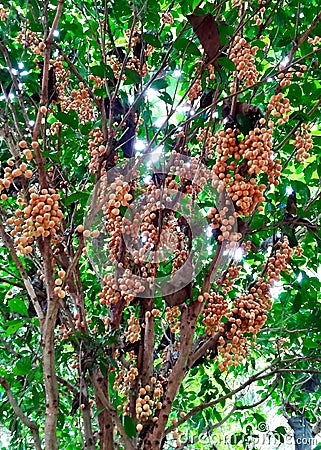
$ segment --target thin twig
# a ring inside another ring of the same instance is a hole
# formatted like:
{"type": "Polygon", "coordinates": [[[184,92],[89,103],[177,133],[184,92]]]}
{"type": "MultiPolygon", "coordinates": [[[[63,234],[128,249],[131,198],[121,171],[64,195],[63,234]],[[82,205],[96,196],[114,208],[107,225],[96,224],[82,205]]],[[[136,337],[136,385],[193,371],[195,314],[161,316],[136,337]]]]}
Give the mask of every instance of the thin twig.
{"type": "Polygon", "coordinates": [[[24,425],[28,427],[31,432],[33,436],[34,443],[36,450],[41,450],[42,448],[39,434],[39,430],[36,424],[31,420],[27,418],[20,407],[16,401],[10,388],[9,384],[4,377],[0,377],[0,384],[4,389],[8,398],[9,402],[15,413],[18,418],[22,421],[24,425]]]}

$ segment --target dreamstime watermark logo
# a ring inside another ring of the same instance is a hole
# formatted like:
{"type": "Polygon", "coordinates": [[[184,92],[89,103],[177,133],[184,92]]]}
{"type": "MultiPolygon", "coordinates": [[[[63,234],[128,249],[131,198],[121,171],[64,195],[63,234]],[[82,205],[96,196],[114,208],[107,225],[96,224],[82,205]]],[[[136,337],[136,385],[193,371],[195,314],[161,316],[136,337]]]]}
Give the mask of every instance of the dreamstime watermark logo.
{"type": "Polygon", "coordinates": [[[165,296],[177,292],[190,284],[211,259],[211,252],[217,245],[207,219],[206,210],[215,207],[221,231],[216,230],[216,239],[221,233],[220,251],[212,271],[213,276],[218,276],[231,259],[235,247],[236,223],[234,205],[223,188],[213,188],[210,170],[198,160],[175,153],[166,161],[156,161],[153,153],[141,158],[138,164],[131,160],[125,167],[113,167],[101,178],[87,204],[88,216],[84,227],[92,231],[87,241],[88,255],[96,271],[102,276],[112,272],[116,278],[130,279],[137,288],[140,297],[165,296]]]}
{"type": "Polygon", "coordinates": [[[242,444],[247,450],[260,448],[268,450],[276,448],[281,448],[285,449],[289,448],[293,449],[296,444],[302,445],[317,446],[318,440],[313,437],[295,437],[293,431],[288,431],[282,426],[271,430],[266,422],[260,422],[257,426],[247,425],[245,431],[245,432],[233,434],[225,439],[225,444],[238,445],[242,444]]]}
{"type": "Polygon", "coordinates": [[[311,438],[306,437],[296,438],[295,439],[293,431],[288,431],[283,427],[279,427],[271,430],[266,422],[261,422],[256,425],[247,425],[243,431],[238,432],[231,434],[224,433],[220,430],[218,430],[214,433],[201,432],[198,436],[189,436],[190,433],[185,434],[185,439],[191,444],[202,444],[205,449],[212,449],[214,445],[226,449],[232,449],[242,447],[248,450],[259,448],[263,450],[279,449],[286,450],[292,450],[296,444],[301,445],[303,449],[305,446],[314,447],[321,441],[315,437],[311,438]]]}

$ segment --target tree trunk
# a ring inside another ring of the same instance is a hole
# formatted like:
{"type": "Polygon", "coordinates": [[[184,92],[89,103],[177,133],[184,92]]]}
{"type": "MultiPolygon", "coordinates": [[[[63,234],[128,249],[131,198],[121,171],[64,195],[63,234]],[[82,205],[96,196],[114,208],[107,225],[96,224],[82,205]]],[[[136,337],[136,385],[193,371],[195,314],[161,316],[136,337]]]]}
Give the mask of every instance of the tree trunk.
{"type": "MultiPolygon", "coordinates": [[[[99,436],[100,450],[114,450],[114,442],[113,423],[109,413],[105,408],[103,403],[101,401],[99,395],[95,395],[96,397],[96,402],[97,410],[102,412],[98,415],[99,431],[99,436]]],[[[100,371],[99,375],[96,380],[99,382],[101,390],[102,390],[108,399],[108,385],[106,380],[103,376],[100,371]]]]}

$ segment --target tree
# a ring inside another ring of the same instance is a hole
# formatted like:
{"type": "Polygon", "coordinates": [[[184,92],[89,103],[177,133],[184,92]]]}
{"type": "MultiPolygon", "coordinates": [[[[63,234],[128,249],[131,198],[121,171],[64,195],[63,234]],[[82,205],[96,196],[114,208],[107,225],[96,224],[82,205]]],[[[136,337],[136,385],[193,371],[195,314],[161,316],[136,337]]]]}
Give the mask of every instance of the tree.
{"type": "Polygon", "coordinates": [[[202,1],[111,1],[71,0],[18,2],[14,0],[0,5],[0,104],[1,126],[0,233],[1,237],[0,416],[12,449],[168,449],[177,447],[199,449],[252,448],[261,430],[273,441],[285,442],[287,430],[282,425],[270,432],[265,428],[268,409],[275,405],[295,431],[296,446],[309,445],[320,430],[320,239],[320,86],[321,17],[316,0],[202,1]]]}

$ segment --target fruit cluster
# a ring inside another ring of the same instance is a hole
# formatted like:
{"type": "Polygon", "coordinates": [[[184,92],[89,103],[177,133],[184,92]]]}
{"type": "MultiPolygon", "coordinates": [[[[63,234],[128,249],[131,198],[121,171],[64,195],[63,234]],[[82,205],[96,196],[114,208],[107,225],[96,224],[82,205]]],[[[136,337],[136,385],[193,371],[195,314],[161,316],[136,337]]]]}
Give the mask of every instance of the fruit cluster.
{"type": "Polygon", "coordinates": [[[67,112],[73,110],[77,112],[79,118],[81,123],[84,124],[88,122],[93,120],[95,117],[92,98],[90,96],[88,88],[84,86],[84,82],[80,82],[77,89],[73,89],[70,94],[70,96],[66,96],[62,99],[61,104],[61,109],[67,112]]]}
{"type": "Polygon", "coordinates": [[[53,68],[57,82],[56,86],[59,94],[64,95],[64,92],[68,86],[70,79],[70,71],[69,69],[65,69],[62,56],[58,56],[55,60],[50,60],[51,67],[53,68]]]}
{"type": "Polygon", "coordinates": [[[221,319],[228,311],[228,303],[226,299],[226,296],[233,288],[235,281],[238,277],[242,267],[237,265],[234,263],[227,269],[222,278],[216,280],[216,292],[210,293],[203,293],[203,295],[198,296],[198,301],[205,301],[206,305],[204,309],[204,315],[203,324],[205,325],[207,334],[216,334],[221,319]],[[222,293],[218,294],[219,289],[222,293]]]}
{"type": "MultiPolygon", "coordinates": [[[[71,336],[73,332],[72,328],[67,328],[66,324],[63,324],[59,325],[57,330],[58,334],[57,341],[60,340],[66,340],[71,336]]],[[[75,366],[78,367],[78,366],[79,365],[75,366]]],[[[74,368],[76,367],[71,367],[74,368]]]]}
{"type": "Polygon", "coordinates": [[[151,56],[155,49],[155,47],[151,46],[153,45],[147,44],[147,49],[146,47],[145,53],[146,57],[147,57],[151,56]]]}
{"type": "Polygon", "coordinates": [[[163,12],[161,16],[161,20],[163,24],[168,24],[168,25],[172,24],[174,20],[172,14],[169,12],[163,12]]]}
{"type": "Polygon", "coordinates": [[[10,232],[12,236],[16,236],[15,241],[18,250],[23,254],[27,254],[32,252],[32,244],[35,238],[44,237],[49,237],[54,238],[59,230],[63,214],[59,205],[60,195],[53,189],[42,189],[40,193],[36,193],[34,187],[29,190],[30,199],[28,204],[24,202],[24,210],[17,209],[15,213],[16,218],[9,218],[7,222],[10,225],[14,225],[14,229],[10,232]]]}
{"type": "Polygon", "coordinates": [[[289,120],[290,109],[291,109],[290,103],[288,98],[284,96],[285,95],[281,91],[277,94],[272,95],[267,106],[267,110],[271,112],[271,115],[275,117],[279,117],[278,121],[276,122],[279,124],[283,124],[289,120]]]}
{"type": "Polygon", "coordinates": [[[146,76],[148,71],[148,66],[146,62],[142,64],[141,60],[138,57],[134,56],[131,58],[129,58],[126,64],[126,68],[129,69],[133,70],[140,74],[140,75],[142,78],[146,76]]]}
{"type": "Polygon", "coordinates": [[[175,158],[173,164],[171,168],[171,172],[173,172],[173,176],[178,177],[182,186],[185,186],[185,189],[179,189],[184,194],[199,194],[203,189],[205,185],[210,178],[211,172],[206,166],[202,164],[200,159],[198,156],[190,158],[188,162],[179,154],[174,150],[171,155],[175,158]]]}
{"type": "Polygon", "coordinates": [[[179,332],[181,323],[180,324],[181,311],[179,307],[177,306],[173,306],[175,307],[166,307],[166,320],[170,329],[171,333],[175,333],[179,332]]]}
{"type": "Polygon", "coordinates": [[[79,367],[79,359],[78,355],[74,354],[73,356],[72,354],[72,358],[74,361],[70,366],[71,369],[78,369],[79,367]]]}
{"type": "Polygon", "coordinates": [[[239,276],[242,266],[238,265],[234,262],[230,266],[225,272],[222,278],[217,279],[216,282],[217,287],[221,289],[221,291],[224,296],[233,289],[234,284],[236,280],[239,276]]]}
{"type": "Polygon", "coordinates": [[[200,77],[197,77],[194,82],[190,87],[189,91],[188,92],[188,97],[189,101],[192,101],[198,98],[200,95],[202,91],[201,81],[200,77]]]}
{"type": "Polygon", "coordinates": [[[272,133],[273,121],[268,121],[267,127],[265,127],[265,118],[260,120],[260,126],[251,131],[239,143],[236,137],[234,129],[229,128],[226,130],[220,130],[211,141],[211,147],[216,141],[216,147],[215,149],[219,156],[216,160],[212,170],[212,175],[213,185],[221,192],[225,186],[235,205],[236,210],[239,214],[250,215],[256,206],[264,200],[263,192],[266,188],[265,184],[257,185],[256,179],[256,175],[264,172],[268,174],[269,183],[277,184],[281,169],[280,159],[273,160],[272,143],[272,133]]]}
{"type": "Polygon", "coordinates": [[[214,136],[213,135],[211,131],[205,128],[200,128],[199,132],[196,138],[197,141],[202,143],[203,144],[206,151],[206,156],[208,159],[212,159],[214,155],[215,151],[215,145],[217,141],[216,137],[214,136]]]}
{"type": "Polygon", "coordinates": [[[123,275],[119,277],[117,281],[110,275],[105,275],[103,281],[104,285],[101,293],[99,293],[100,303],[102,304],[109,305],[118,301],[121,297],[128,303],[134,299],[136,295],[143,292],[145,288],[142,284],[141,279],[133,274],[130,269],[126,269],[123,274],[123,275]]]}
{"type": "Polygon", "coordinates": [[[282,71],[278,74],[277,78],[281,80],[280,83],[280,88],[282,88],[286,87],[290,85],[293,77],[295,75],[300,78],[303,76],[303,72],[307,71],[307,66],[305,65],[299,64],[295,67],[297,68],[289,67],[287,69],[285,65],[281,63],[279,67],[280,71],[282,71]]]}
{"type": "Polygon", "coordinates": [[[101,177],[101,183],[98,197],[98,201],[105,201],[102,208],[105,219],[105,224],[108,234],[111,239],[108,245],[111,253],[111,260],[116,262],[118,254],[122,231],[122,218],[120,214],[120,206],[128,207],[129,203],[132,199],[132,196],[129,192],[131,188],[130,184],[124,180],[122,175],[117,176],[112,183],[108,184],[107,174],[101,177]],[[107,199],[106,196],[106,192],[108,192],[107,199]]]}
{"type": "Polygon", "coordinates": [[[288,264],[292,257],[292,250],[289,244],[288,236],[283,236],[283,242],[279,241],[276,245],[278,247],[275,253],[275,256],[271,256],[268,261],[267,267],[268,283],[273,287],[274,282],[280,280],[280,275],[281,271],[286,271],[284,272],[289,273],[287,268],[288,264]]]}
{"type": "Polygon", "coordinates": [[[103,287],[102,292],[99,293],[98,296],[100,300],[100,304],[105,305],[111,305],[112,303],[116,303],[120,298],[121,296],[119,291],[117,291],[117,284],[113,276],[109,274],[108,274],[104,276],[103,281],[103,287]]]}
{"type": "Polygon", "coordinates": [[[58,121],[54,122],[53,122],[50,127],[50,130],[53,135],[56,134],[58,134],[62,126],[62,122],[58,121]]]}
{"type": "Polygon", "coordinates": [[[219,156],[216,161],[215,165],[213,167],[213,171],[214,179],[221,180],[221,184],[223,188],[232,176],[231,171],[235,171],[237,165],[236,161],[238,161],[241,159],[241,155],[239,151],[237,138],[233,129],[229,128],[226,130],[219,130],[216,134],[214,138],[211,143],[216,143],[216,152],[219,156]],[[230,163],[227,161],[232,158],[235,160],[230,163]]]}
{"type": "Polygon", "coordinates": [[[175,251],[173,264],[172,269],[172,274],[173,274],[178,270],[181,268],[188,258],[189,254],[187,243],[185,238],[185,234],[183,233],[176,232],[174,235],[175,238],[173,243],[172,241],[172,248],[173,248],[177,249],[175,251]]]}
{"type": "Polygon", "coordinates": [[[281,271],[287,271],[288,264],[292,257],[292,249],[290,248],[288,239],[285,235],[283,242],[279,241],[276,245],[275,255],[270,257],[255,285],[250,288],[250,292],[242,294],[234,300],[234,307],[227,312],[228,322],[220,325],[218,330],[224,335],[219,338],[218,350],[225,358],[219,365],[220,370],[227,370],[229,366],[237,365],[247,353],[247,340],[243,333],[252,333],[254,340],[267,319],[267,312],[272,306],[270,289],[276,281],[280,280],[281,271]]]}
{"type": "Polygon", "coordinates": [[[30,29],[26,29],[26,30],[18,32],[17,41],[17,42],[21,43],[24,47],[26,47],[30,48],[33,53],[37,55],[43,56],[43,51],[45,48],[45,43],[39,39],[35,32],[31,31],[30,29]]]}
{"type": "Polygon", "coordinates": [[[297,244],[299,245],[295,248],[294,253],[296,256],[301,257],[303,253],[303,251],[304,251],[302,246],[300,245],[302,244],[297,244]]]}
{"type": "Polygon", "coordinates": [[[210,83],[208,82],[215,80],[215,70],[213,65],[211,64],[210,63],[207,67],[208,71],[209,71],[209,75],[207,76],[206,81],[206,82],[210,83]]]}
{"type": "Polygon", "coordinates": [[[139,322],[134,313],[132,313],[127,321],[128,325],[128,329],[124,333],[126,341],[128,341],[132,343],[139,341],[140,339],[141,328],[139,322]]]}
{"type": "Polygon", "coordinates": [[[259,5],[262,5],[257,14],[254,15],[254,18],[256,26],[260,26],[262,24],[262,20],[264,15],[265,9],[265,0],[259,0],[259,5]]]}
{"type": "MultiPolygon", "coordinates": [[[[28,144],[25,140],[21,140],[19,143],[19,147],[23,150],[23,154],[25,157],[27,161],[31,161],[33,158],[32,151],[29,149],[28,144]]],[[[31,145],[32,149],[34,150],[38,149],[39,145],[37,141],[33,141],[31,145]]]]}
{"type": "MultiPolygon", "coordinates": [[[[83,319],[82,321],[79,312],[74,312],[73,317],[71,321],[66,321],[60,325],[59,325],[57,330],[58,334],[57,339],[62,340],[66,340],[71,336],[74,331],[84,332],[86,327],[83,319]]],[[[59,283],[56,283],[55,293],[58,294],[58,298],[64,298],[64,296],[59,295],[59,286],[61,290],[61,285],[58,280],[64,280],[65,274],[62,270],[58,272],[58,277],[55,281],[59,283]]],[[[73,369],[78,368],[78,361],[71,366],[73,369]]],[[[91,324],[91,318],[86,319],[87,324],[91,324]]],[[[68,285],[65,286],[65,291],[68,291],[69,289],[68,285]]],[[[101,318],[102,320],[105,318],[101,318]]]]}
{"type": "Polygon", "coordinates": [[[101,78],[101,77],[90,74],[88,78],[90,78],[88,79],[94,83],[93,90],[94,91],[99,88],[101,88],[104,84],[104,79],[101,78]]]}
{"type": "Polygon", "coordinates": [[[8,18],[9,14],[9,10],[4,9],[2,5],[0,7],[0,21],[4,21],[8,18]]]}
{"type": "MultiPolygon", "coordinates": [[[[58,272],[58,276],[55,280],[55,283],[56,287],[54,289],[54,293],[60,298],[64,298],[66,295],[66,290],[62,289],[62,287],[64,280],[66,274],[64,270],[59,270],[58,272]]],[[[77,320],[79,318],[78,316],[77,320]]]]}
{"type": "Polygon", "coordinates": [[[14,164],[14,160],[10,158],[7,162],[9,167],[5,167],[4,171],[4,175],[2,179],[0,179],[0,197],[4,202],[8,198],[7,194],[3,192],[6,188],[7,191],[14,182],[14,180],[22,176],[29,180],[32,176],[32,170],[28,169],[26,163],[21,163],[17,168],[13,169],[14,164]]]}
{"type": "MultiPolygon", "coordinates": [[[[157,219],[160,209],[165,209],[160,200],[161,191],[152,181],[147,184],[146,190],[141,191],[145,201],[130,219],[123,218],[124,232],[130,239],[132,244],[131,255],[135,264],[141,264],[145,263],[145,267],[151,276],[155,275],[155,268],[152,264],[156,258],[158,262],[166,259],[167,252],[172,250],[177,244],[180,233],[178,233],[175,227],[177,221],[172,213],[162,212],[162,228],[160,236],[158,230],[158,223],[157,219]]],[[[166,188],[163,193],[164,199],[170,201],[169,194],[169,192],[166,188]]],[[[148,277],[147,272],[142,277],[148,277]]]]}
{"type": "MultiPolygon", "coordinates": [[[[236,174],[233,182],[230,182],[227,188],[227,191],[235,203],[236,211],[241,214],[248,216],[253,212],[257,204],[263,203],[265,199],[263,193],[266,189],[266,185],[264,184],[257,185],[255,178],[247,179],[238,174],[236,174]]],[[[259,205],[258,210],[260,211],[263,209],[259,205]]]]}
{"type": "MultiPolygon", "coordinates": [[[[123,68],[123,63],[119,60],[115,54],[111,54],[107,56],[106,61],[112,69],[114,76],[117,80],[121,76],[123,81],[126,80],[126,76],[123,70],[124,68],[133,70],[139,73],[141,77],[145,77],[149,69],[146,61],[142,61],[141,57],[134,54],[131,58],[130,55],[126,60],[126,64],[123,68]]],[[[136,44],[139,43],[139,30],[137,26],[135,26],[134,29],[128,29],[125,33],[125,37],[130,46],[134,53],[135,53],[136,44]]],[[[153,48],[152,46],[148,45],[145,51],[144,48],[144,56],[147,57],[152,54],[153,48]]]]}
{"type": "Polygon", "coordinates": [[[163,394],[163,389],[161,381],[156,379],[155,377],[151,377],[151,385],[147,385],[144,387],[140,387],[139,394],[136,400],[136,415],[137,419],[140,423],[137,424],[137,431],[141,431],[143,428],[143,423],[148,421],[151,416],[154,416],[151,421],[156,422],[158,419],[156,415],[156,411],[159,411],[162,407],[162,403],[160,400],[163,394]]]}
{"type": "MultiPolygon", "coordinates": [[[[136,366],[136,361],[137,357],[133,351],[127,353],[128,357],[126,361],[123,361],[123,367],[118,373],[115,377],[114,383],[113,387],[115,391],[118,391],[127,396],[130,394],[131,383],[135,380],[138,375],[138,370],[136,366]]],[[[113,356],[114,361],[120,361],[119,354],[117,350],[113,356]]]]}
{"type": "MultiPolygon", "coordinates": [[[[117,79],[119,79],[122,67],[122,63],[119,61],[115,55],[111,55],[106,57],[106,62],[111,68],[113,72],[114,77],[117,79]]],[[[122,74],[122,79],[125,80],[126,78],[124,74],[122,74]]]]}
{"type": "Polygon", "coordinates": [[[132,45],[133,46],[135,46],[137,43],[139,39],[139,29],[137,25],[133,25],[135,26],[132,28],[126,29],[125,34],[126,41],[132,45]]]}
{"type": "Polygon", "coordinates": [[[278,74],[277,78],[281,80],[280,83],[280,87],[282,88],[286,87],[290,85],[294,74],[294,69],[291,67],[290,66],[286,72],[285,70],[285,66],[281,64],[280,66],[280,70],[282,70],[282,72],[278,74]]]}
{"type": "MultiPolygon", "coordinates": [[[[234,40],[232,48],[231,48],[229,57],[236,66],[236,71],[234,71],[234,76],[240,81],[245,81],[245,86],[251,86],[255,84],[257,80],[258,72],[256,68],[254,56],[258,50],[257,46],[252,47],[248,44],[244,38],[240,36],[236,36],[234,40]]],[[[236,91],[236,82],[233,82],[230,90],[233,95],[236,91]]]]}
{"type": "Polygon", "coordinates": [[[104,140],[103,134],[101,130],[97,127],[96,126],[89,134],[90,138],[88,141],[88,151],[91,158],[90,161],[89,165],[89,169],[90,173],[94,173],[97,171],[99,164],[99,156],[100,156],[105,152],[106,148],[102,144],[104,140]]]}
{"type": "Polygon", "coordinates": [[[277,178],[280,176],[281,170],[280,160],[278,159],[274,161],[273,158],[274,155],[272,150],[273,144],[272,136],[273,130],[273,121],[268,121],[267,128],[265,126],[265,119],[261,118],[260,123],[261,127],[257,127],[253,130],[250,130],[248,135],[240,142],[239,147],[242,152],[243,156],[247,161],[247,166],[248,168],[247,173],[250,175],[257,174],[264,172],[268,174],[268,179],[271,184],[278,184],[277,178]]]}
{"type": "Polygon", "coordinates": [[[310,155],[309,152],[313,147],[313,141],[311,136],[310,131],[311,126],[308,124],[303,124],[305,123],[301,124],[301,131],[297,130],[295,133],[295,138],[294,145],[297,149],[296,158],[301,164],[303,163],[305,159],[309,158],[310,155]]]}
{"type": "Polygon", "coordinates": [[[316,45],[320,45],[321,43],[321,37],[319,36],[317,36],[313,37],[315,38],[309,37],[307,41],[309,44],[316,45]]]}
{"type": "Polygon", "coordinates": [[[224,207],[219,213],[216,208],[212,208],[208,213],[208,218],[211,222],[210,226],[214,230],[220,230],[217,240],[221,241],[225,239],[234,242],[238,241],[240,237],[239,234],[234,232],[233,228],[236,222],[235,216],[231,215],[227,215],[228,211],[228,207],[224,207]]]}
{"type": "Polygon", "coordinates": [[[200,297],[203,297],[204,301],[207,301],[206,306],[204,310],[204,314],[203,323],[205,325],[206,333],[211,335],[216,333],[221,319],[227,313],[228,309],[228,303],[223,295],[215,293],[210,294],[206,292],[202,294],[204,295],[198,297],[198,301],[200,301],[200,297]]]}
{"type": "MultiPolygon", "coordinates": [[[[185,433],[181,430],[180,430],[176,427],[175,427],[172,432],[172,436],[175,441],[176,448],[178,448],[182,446],[182,437],[183,437],[185,433]]],[[[177,423],[177,419],[175,418],[173,418],[171,422],[172,422],[172,425],[175,425],[177,423]]],[[[185,417],[186,414],[182,411],[180,414],[181,418],[185,417]]]]}
{"type": "Polygon", "coordinates": [[[78,89],[72,89],[70,93],[68,91],[70,80],[70,70],[65,70],[62,57],[58,57],[57,59],[50,61],[55,73],[56,79],[56,86],[58,93],[61,109],[63,111],[67,112],[71,110],[76,111],[80,120],[83,124],[95,118],[95,114],[93,106],[93,101],[90,95],[89,89],[85,86],[83,82],[79,82],[78,89]]]}

